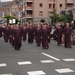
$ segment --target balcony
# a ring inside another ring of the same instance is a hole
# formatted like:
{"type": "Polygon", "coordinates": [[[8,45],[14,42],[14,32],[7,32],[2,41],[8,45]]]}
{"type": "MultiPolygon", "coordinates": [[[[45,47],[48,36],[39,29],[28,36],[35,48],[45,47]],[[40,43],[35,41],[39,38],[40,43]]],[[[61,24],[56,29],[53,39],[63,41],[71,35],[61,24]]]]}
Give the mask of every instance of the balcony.
{"type": "Polygon", "coordinates": [[[26,10],[33,10],[33,7],[32,6],[28,6],[27,5],[26,10]]]}
{"type": "Polygon", "coordinates": [[[26,14],[26,18],[33,18],[33,15],[31,14],[26,14]]]}
{"type": "Polygon", "coordinates": [[[33,0],[26,0],[26,2],[33,2],[33,0]]]}
{"type": "Polygon", "coordinates": [[[72,0],[67,0],[67,4],[73,4],[75,2],[72,0]]]}

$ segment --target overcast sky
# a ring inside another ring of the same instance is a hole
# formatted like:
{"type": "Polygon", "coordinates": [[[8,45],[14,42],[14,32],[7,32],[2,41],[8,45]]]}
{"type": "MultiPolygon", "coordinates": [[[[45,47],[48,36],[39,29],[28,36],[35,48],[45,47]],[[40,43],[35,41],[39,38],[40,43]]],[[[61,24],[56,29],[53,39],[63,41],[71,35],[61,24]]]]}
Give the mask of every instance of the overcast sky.
{"type": "Polygon", "coordinates": [[[0,0],[2,2],[12,1],[14,0],[0,0]]]}

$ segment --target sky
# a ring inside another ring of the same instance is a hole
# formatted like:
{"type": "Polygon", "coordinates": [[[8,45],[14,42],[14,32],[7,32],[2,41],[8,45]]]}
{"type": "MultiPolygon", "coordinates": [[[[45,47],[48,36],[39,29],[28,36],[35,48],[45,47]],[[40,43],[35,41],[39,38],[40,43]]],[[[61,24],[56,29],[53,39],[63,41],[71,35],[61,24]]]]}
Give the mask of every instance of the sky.
{"type": "Polygon", "coordinates": [[[12,1],[14,0],[0,0],[2,2],[12,1]]]}

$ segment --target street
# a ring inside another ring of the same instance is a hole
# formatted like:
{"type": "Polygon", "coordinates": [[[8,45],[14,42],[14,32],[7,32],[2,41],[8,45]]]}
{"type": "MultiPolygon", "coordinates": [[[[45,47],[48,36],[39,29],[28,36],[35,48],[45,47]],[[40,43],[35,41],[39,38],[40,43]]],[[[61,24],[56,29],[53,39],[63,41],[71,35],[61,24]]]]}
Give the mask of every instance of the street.
{"type": "Polygon", "coordinates": [[[64,48],[64,45],[58,46],[57,45],[55,41],[53,39],[49,45],[49,49],[42,49],[42,45],[41,47],[37,47],[35,42],[32,44],[28,44],[28,42],[26,41],[22,43],[22,46],[20,50],[18,51],[14,50],[14,49],[9,43],[5,43],[3,38],[0,38],[0,75],[75,75],[75,46],[74,46],[71,48],[64,48]]]}

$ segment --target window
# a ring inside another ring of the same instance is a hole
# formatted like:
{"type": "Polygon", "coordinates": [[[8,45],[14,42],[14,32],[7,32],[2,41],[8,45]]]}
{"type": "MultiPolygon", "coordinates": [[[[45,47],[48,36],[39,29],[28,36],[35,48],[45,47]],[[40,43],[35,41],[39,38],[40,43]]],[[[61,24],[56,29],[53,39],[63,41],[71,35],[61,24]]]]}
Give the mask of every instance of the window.
{"type": "Polygon", "coordinates": [[[60,4],[60,7],[62,7],[62,4],[60,4]]]}
{"type": "Polygon", "coordinates": [[[49,4],[49,9],[53,8],[52,7],[52,4],[49,4]]]}
{"type": "Polygon", "coordinates": [[[38,5],[41,7],[43,7],[43,4],[41,3],[38,5]]]}
{"type": "Polygon", "coordinates": [[[53,8],[55,8],[55,4],[53,4],[53,8]]]}
{"type": "Polygon", "coordinates": [[[39,16],[43,16],[43,11],[39,11],[39,16]]]}

